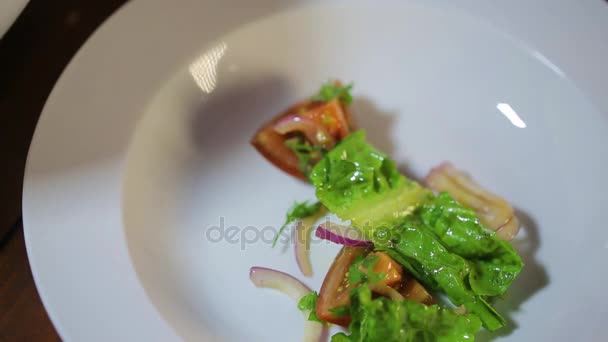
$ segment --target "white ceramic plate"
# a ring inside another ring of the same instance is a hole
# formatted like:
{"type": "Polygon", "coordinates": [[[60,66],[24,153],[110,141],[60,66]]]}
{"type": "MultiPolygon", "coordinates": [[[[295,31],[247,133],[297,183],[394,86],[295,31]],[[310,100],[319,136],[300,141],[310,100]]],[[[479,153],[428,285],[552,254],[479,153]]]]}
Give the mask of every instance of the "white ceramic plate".
{"type": "MultiPolygon", "coordinates": [[[[291,249],[271,249],[259,233],[266,226],[278,227],[292,201],[313,198],[312,188],[285,175],[264,160],[247,143],[257,126],[290,104],[313,93],[321,82],[334,77],[356,82],[354,112],[372,140],[414,176],[421,177],[435,164],[447,159],[470,172],[481,183],[514,202],[525,226],[516,243],[527,265],[499,310],[509,317],[512,326],[499,333],[497,338],[512,341],[597,341],[603,338],[608,317],[608,300],[605,294],[608,233],[604,212],[608,169],[608,99],[606,95],[608,71],[603,62],[608,59],[608,5],[601,1],[510,1],[506,2],[438,1],[257,1],[184,0],[179,2],[133,0],[118,12],[88,41],[61,77],[41,117],[29,154],[24,191],[24,223],[29,257],[40,294],[61,336],[67,341],[103,341],[238,340],[280,341],[301,339],[303,319],[291,300],[275,292],[253,288],[248,279],[249,266],[263,265],[299,275],[291,249]],[[216,227],[223,224],[225,234],[219,239],[216,227]],[[504,110],[507,103],[520,118],[504,110]]],[[[304,281],[317,290],[338,247],[316,242],[312,251],[315,276],[304,281]]]]}
{"type": "Polygon", "coordinates": [[[6,32],[14,22],[23,10],[27,4],[29,0],[2,0],[0,3],[0,40],[6,32]]]}

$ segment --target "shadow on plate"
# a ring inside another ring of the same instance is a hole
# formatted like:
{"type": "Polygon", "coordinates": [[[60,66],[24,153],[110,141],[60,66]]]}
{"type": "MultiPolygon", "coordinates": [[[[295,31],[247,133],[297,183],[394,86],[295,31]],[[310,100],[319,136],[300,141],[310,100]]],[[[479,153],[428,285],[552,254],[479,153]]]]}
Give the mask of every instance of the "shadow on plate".
{"type": "MultiPolygon", "coordinates": [[[[235,154],[241,144],[246,144],[259,125],[281,110],[288,100],[293,98],[292,87],[286,79],[272,75],[261,75],[255,78],[240,80],[234,84],[222,84],[210,95],[200,92],[200,102],[186,115],[166,115],[168,126],[175,124],[168,120],[185,120],[178,125],[187,129],[184,144],[167,133],[159,135],[154,132],[146,135],[137,146],[141,146],[145,162],[138,163],[127,171],[123,203],[129,203],[123,218],[129,252],[140,281],[150,299],[160,313],[184,340],[209,340],[209,334],[221,334],[222,329],[230,327],[230,321],[221,315],[209,304],[211,294],[201,292],[196,286],[201,285],[191,272],[185,271],[185,261],[190,252],[181,240],[200,234],[199,226],[186,224],[175,227],[171,218],[180,213],[188,213],[198,209],[193,201],[181,200],[195,197],[196,188],[187,186],[203,172],[215,172],[220,165],[234,159],[234,167],[248,167],[239,163],[235,154]],[[168,160],[173,164],[184,163],[183,167],[175,164],[169,171],[154,172],[151,177],[145,168],[164,169],[156,164],[168,160]],[[158,153],[168,154],[164,158],[153,157],[158,153]],[[167,144],[167,140],[180,142],[167,144]],[[176,246],[185,249],[177,252],[176,246]],[[159,219],[150,219],[151,214],[159,219]]],[[[216,197],[231,195],[224,192],[219,191],[209,195],[216,197]]]]}
{"type": "Polygon", "coordinates": [[[516,208],[516,214],[521,223],[521,229],[520,236],[525,235],[521,238],[516,238],[511,242],[521,256],[525,265],[522,271],[506,294],[505,299],[496,303],[497,310],[504,316],[507,321],[506,327],[494,333],[484,330],[477,335],[477,341],[484,342],[490,341],[495,338],[510,335],[518,326],[517,322],[512,321],[511,314],[521,310],[522,305],[542,289],[548,285],[550,280],[545,267],[536,260],[535,255],[540,245],[539,232],[539,228],[531,216],[523,210],[516,208]]]}
{"type": "Polygon", "coordinates": [[[380,108],[371,100],[367,97],[363,96],[356,96],[351,106],[354,118],[354,122],[357,129],[364,129],[370,142],[381,151],[388,155],[392,155],[395,149],[394,140],[390,133],[396,117],[397,113],[393,111],[387,111],[380,108]]]}
{"type": "MultiPolygon", "coordinates": [[[[351,107],[353,113],[355,125],[357,129],[363,129],[367,132],[368,141],[375,147],[389,156],[393,156],[396,149],[394,136],[392,131],[396,120],[395,119],[399,114],[395,111],[388,111],[378,107],[372,100],[364,96],[356,96],[351,107]]],[[[418,181],[420,181],[410,167],[407,160],[405,161],[398,161],[397,169],[409,178],[418,181]]]]}

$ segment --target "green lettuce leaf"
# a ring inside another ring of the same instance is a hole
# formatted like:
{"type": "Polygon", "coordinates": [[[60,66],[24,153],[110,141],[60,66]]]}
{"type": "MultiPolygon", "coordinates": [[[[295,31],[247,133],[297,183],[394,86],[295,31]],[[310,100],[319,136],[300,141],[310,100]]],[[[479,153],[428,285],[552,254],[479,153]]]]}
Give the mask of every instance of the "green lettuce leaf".
{"type": "Polygon", "coordinates": [[[423,202],[432,197],[432,192],[409,180],[398,172],[394,163],[382,153],[366,143],[366,137],[364,131],[358,131],[349,135],[333,149],[315,166],[309,177],[316,189],[316,194],[319,200],[331,211],[344,220],[350,220],[352,225],[359,229],[369,237],[374,229],[385,226],[390,226],[411,213],[423,202]]]}
{"type": "Polygon", "coordinates": [[[510,243],[498,238],[494,232],[484,227],[479,221],[472,210],[459,205],[448,193],[441,193],[433,200],[423,205],[418,213],[426,227],[430,228],[439,238],[444,246],[451,252],[467,259],[470,263],[470,272],[468,280],[473,291],[478,295],[491,296],[499,296],[503,295],[523,267],[522,260],[510,243]]]}
{"type": "Polygon", "coordinates": [[[465,305],[470,311],[478,316],[489,330],[495,330],[505,325],[504,319],[478,294],[470,287],[469,278],[475,263],[457,254],[450,251],[444,246],[442,242],[422,221],[416,212],[400,224],[384,230],[377,230],[372,240],[376,249],[384,251],[397,261],[404,265],[418,280],[431,289],[444,291],[452,302],[456,305],[465,305]]]}
{"type": "Polygon", "coordinates": [[[481,327],[481,323],[475,315],[458,315],[448,309],[443,309],[436,305],[429,306],[416,302],[407,300],[403,301],[395,301],[382,297],[374,299],[368,286],[360,286],[351,292],[351,301],[350,312],[352,319],[349,329],[350,335],[339,333],[331,337],[333,342],[432,342],[450,342],[473,341],[475,334],[481,327]]]}
{"type": "Polygon", "coordinates": [[[488,302],[488,298],[503,295],[523,266],[521,259],[510,244],[497,238],[494,233],[481,225],[471,210],[461,206],[447,194],[433,195],[431,191],[408,179],[399,173],[392,161],[365,141],[365,135],[361,130],[350,135],[324,157],[311,172],[310,179],[315,187],[318,199],[331,211],[344,220],[350,220],[352,226],[360,230],[373,241],[376,249],[384,251],[400,263],[427,287],[445,292],[455,305],[465,305],[470,312],[475,313],[489,330],[495,330],[505,325],[504,320],[488,302]]]}

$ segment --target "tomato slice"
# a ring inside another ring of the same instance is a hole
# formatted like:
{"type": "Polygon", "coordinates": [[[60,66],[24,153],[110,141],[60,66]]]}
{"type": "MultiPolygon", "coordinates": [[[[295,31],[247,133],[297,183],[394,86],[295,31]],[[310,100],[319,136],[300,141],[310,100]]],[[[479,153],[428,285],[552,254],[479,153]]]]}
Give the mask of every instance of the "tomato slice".
{"type": "Polygon", "coordinates": [[[433,296],[426,290],[422,284],[421,284],[414,278],[408,274],[404,276],[402,281],[400,285],[400,294],[406,299],[416,301],[428,305],[434,304],[435,300],[433,296]]]}
{"type": "Polygon", "coordinates": [[[403,272],[402,266],[383,252],[370,252],[370,248],[354,247],[344,246],[336,257],[327,274],[320,291],[316,309],[316,313],[319,318],[328,322],[347,327],[352,319],[348,316],[335,317],[332,310],[339,307],[349,305],[350,301],[350,292],[353,287],[358,286],[358,284],[349,284],[347,280],[347,273],[350,267],[358,256],[364,256],[368,254],[379,257],[371,270],[375,273],[386,274],[385,278],[381,280],[371,288],[375,295],[379,295],[380,289],[379,285],[396,289],[405,299],[420,302],[429,305],[434,303],[434,299],[430,294],[417,280],[407,273],[403,272]],[[377,291],[373,290],[375,286],[378,286],[377,291]]]}
{"type": "Polygon", "coordinates": [[[344,107],[338,99],[335,99],[301,114],[301,116],[316,122],[323,126],[334,139],[340,140],[347,136],[350,132],[349,124],[346,120],[346,116],[344,111],[344,107]]]}
{"type": "Polygon", "coordinates": [[[350,267],[358,256],[370,254],[379,257],[371,270],[375,273],[381,273],[386,275],[384,279],[380,280],[378,284],[398,288],[401,284],[403,273],[401,265],[400,265],[386,254],[381,252],[370,252],[370,248],[354,247],[345,246],[339,253],[333,263],[328,272],[321,288],[316,308],[316,312],[318,317],[328,322],[347,327],[351,319],[349,316],[336,317],[331,310],[350,303],[350,290],[359,284],[349,284],[347,280],[347,273],[350,267]]]}
{"type": "Polygon", "coordinates": [[[399,286],[402,280],[403,276],[403,271],[401,265],[391,258],[385,253],[381,252],[373,252],[369,254],[379,257],[372,268],[372,272],[379,274],[385,274],[385,277],[378,283],[391,287],[395,287],[399,286]]]}
{"type": "Polygon", "coordinates": [[[293,176],[306,180],[306,176],[301,173],[299,166],[299,160],[292,150],[288,148],[285,144],[286,137],[276,132],[273,127],[278,121],[285,117],[299,113],[308,111],[316,105],[313,101],[307,101],[296,104],[264,125],[259,129],[251,140],[251,144],[269,161],[282,170],[293,176]]]}
{"type": "Polygon", "coordinates": [[[369,252],[369,249],[360,247],[350,247],[346,246],[341,249],[327,273],[320,291],[316,307],[316,314],[321,319],[331,323],[347,327],[351,319],[349,316],[335,317],[331,310],[341,306],[348,305],[350,301],[349,294],[352,285],[347,285],[346,274],[356,258],[360,255],[364,255],[369,252]]]}
{"type": "Polygon", "coordinates": [[[269,161],[279,168],[289,174],[304,180],[308,179],[300,168],[300,162],[297,156],[290,148],[285,145],[285,141],[291,136],[279,134],[274,128],[278,121],[289,116],[299,116],[317,123],[332,136],[335,141],[339,141],[349,134],[353,129],[352,117],[346,105],[335,99],[329,102],[315,101],[310,100],[298,103],[288,109],[264,125],[259,129],[251,140],[252,145],[269,161]]]}

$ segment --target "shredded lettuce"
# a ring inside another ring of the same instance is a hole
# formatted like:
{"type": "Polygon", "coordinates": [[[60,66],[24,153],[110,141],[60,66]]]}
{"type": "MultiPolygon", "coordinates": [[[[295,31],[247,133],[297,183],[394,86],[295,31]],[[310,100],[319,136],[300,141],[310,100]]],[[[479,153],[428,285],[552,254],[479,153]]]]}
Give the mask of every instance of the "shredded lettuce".
{"type": "Polygon", "coordinates": [[[313,146],[306,142],[302,139],[298,137],[294,137],[286,140],[285,145],[294,152],[299,161],[299,167],[301,173],[307,176],[309,175],[314,165],[324,156],[327,151],[321,146],[313,146]]]}
{"type": "Polygon", "coordinates": [[[316,95],[312,97],[312,100],[317,101],[321,101],[328,102],[336,98],[345,103],[346,104],[352,103],[352,96],[350,92],[354,84],[351,83],[345,86],[343,86],[336,82],[332,81],[329,81],[324,84],[316,95]]]}
{"type": "Polygon", "coordinates": [[[332,336],[332,342],[379,341],[377,342],[404,341],[441,341],[445,342],[472,341],[481,324],[480,320],[474,315],[464,315],[460,316],[447,309],[443,309],[436,305],[429,306],[413,301],[396,301],[381,297],[373,300],[370,286],[385,278],[384,274],[372,272],[373,267],[378,260],[377,254],[358,257],[349,268],[348,275],[349,284],[358,284],[350,291],[351,305],[344,307],[340,307],[342,314],[350,315],[352,319],[349,327],[350,335],[340,333],[332,336]]]}
{"type": "Polygon", "coordinates": [[[372,293],[368,286],[360,286],[352,291],[351,298],[350,313],[352,320],[349,326],[350,335],[339,333],[332,336],[332,342],[441,342],[473,341],[475,334],[481,327],[481,323],[475,315],[459,315],[448,309],[443,309],[436,305],[428,306],[411,300],[397,301],[382,297],[372,300],[372,293]]]}
{"type": "Polygon", "coordinates": [[[300,299],[298,303],[298,309],[304,312],[309,312],[308,319],[309,321],[324,322],[316,314],[316,304],[318,299],[318,295],[316,291],[312,291],[300,299]]]}
{"type": "Polygon", "coordinates": [[[285,228],[291,223],[297,220],[316,215],[322,210],[323,206],[321,202],[311,203],[306,201],[302,202],[295,202],[293,206],[289,209],[286,215],[286,219],[284,223],[275,237],[273,241],[272,247],[276,247],[275,246],[278,240],[285,228]]]}
{"type": "Polygon", "coordinates": [[[374,284],[380,281],[386,277],[386,274],[373,272],[372,270],[374,266],[377,262],[379,258],[377,255],[368,255],[364,256],[360,254],[349,268],[347,275],[348,283],[353,285],[360,284],[374,284]]]}

